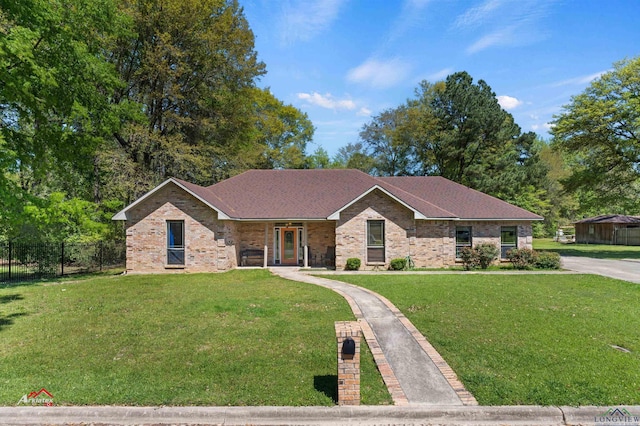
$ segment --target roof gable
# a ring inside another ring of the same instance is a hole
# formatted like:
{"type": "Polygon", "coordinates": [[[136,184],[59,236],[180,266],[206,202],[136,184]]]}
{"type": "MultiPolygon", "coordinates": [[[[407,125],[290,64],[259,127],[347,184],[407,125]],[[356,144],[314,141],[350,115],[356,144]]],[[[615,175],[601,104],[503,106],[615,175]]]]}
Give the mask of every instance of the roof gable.
{"type": "Polygon", "coordinates": [[[210,197],[205,188],[174,178],[170,178],[154,188],[123,209],[112,217],[112,220],[127,220],[126,213],[136,206],[142,203],[168,184],[174,184],[186,192],[190,194],[217,212],[220,219],[230,219],[227,215],[214,205],[211,202],[210,197]]]}

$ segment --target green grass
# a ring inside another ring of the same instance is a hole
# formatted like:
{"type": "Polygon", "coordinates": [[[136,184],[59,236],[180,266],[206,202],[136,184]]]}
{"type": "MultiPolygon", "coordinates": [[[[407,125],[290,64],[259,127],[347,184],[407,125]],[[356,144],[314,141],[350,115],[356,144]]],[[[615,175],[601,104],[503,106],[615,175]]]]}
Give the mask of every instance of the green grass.
{"type": "Polygon", "coordinates": [[[335,277],[371,289],[390,299],[432,343],[482,405],[540,404],[545,405],[632,405],[640,403],[640,285],[591,275],[537,275],[515,276],[485,275],[405,275],[363,276],[347,275],[335,277]],[[615,345],[631,350],[627,354],[611,347],[615,345]]]}
{"type": "Polygon", "coordinates": [[[565,256],[573,256],[590,257],[604,259],[640,259],[640,246],[625,246],[613,245],[591,244],[564,244],[554,241],[550,238],[545,239],[533,239],[533,249],[539,250],[556,252],[565,256]]]}
{"type": "MultiPolygon", "coordinates": [[[[257,270],[214,274],[103,277],[73,282],[58,282],[0,289],[0,405],[15,405],[23,394],[44,388],[53,394],[56,405],[334,405],[336,397],[337,375],[334,321],[354,319],[344,298],[326,289],[306,284],[290,282],[257,270]]],[[[365,344],[362,359],[362,399],[364,404],[386,404],[392,402],[365,344]]]]}

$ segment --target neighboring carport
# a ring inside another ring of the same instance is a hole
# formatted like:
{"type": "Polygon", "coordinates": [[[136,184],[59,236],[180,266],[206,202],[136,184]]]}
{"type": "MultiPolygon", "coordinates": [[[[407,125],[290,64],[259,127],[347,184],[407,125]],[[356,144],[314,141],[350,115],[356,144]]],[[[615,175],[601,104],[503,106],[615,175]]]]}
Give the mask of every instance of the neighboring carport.
{"type": "Polygon", "coordinates": [[[640,246],[640,217],[614,214],[610,215],[602,215],[583,219],[579,221],[575,222],[575,242],[581,244],[602,244],[619,245],[640,246]]]}

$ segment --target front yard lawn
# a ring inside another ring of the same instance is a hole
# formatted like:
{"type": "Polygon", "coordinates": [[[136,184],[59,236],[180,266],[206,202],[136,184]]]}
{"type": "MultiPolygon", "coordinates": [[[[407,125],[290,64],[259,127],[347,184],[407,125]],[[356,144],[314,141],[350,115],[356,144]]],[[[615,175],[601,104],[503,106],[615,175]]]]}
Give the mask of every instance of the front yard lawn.
{"type": "Polygon", "coordinates": [[[602,405],[640,405],[640,285],[591,275],[387,275],[382,276],[366,275],[343,275],[335,278],[374,290],[391,300],[429,340],[445,359],[481,405],[602,405]]]}
{"type": "MultiPolygon", "coordinates": [[[[0,288],[0,405],[16,405],[23,395],[44,388],[52,394],[57,405],[334,405],[336,397],[337,375],[334,321],[354,319],[349,306],[342,297],[325,288],[282,280],[265,271],[257,270],[221,274],[135,275],[0,288]]],[[[364,404],[389,404],[391,400],[368,350],[363,344],[362,369],[362,400],[364,404]]]]}
{"type": "Polygon", "coordinates": [[[592,244],[565,244],[553,241],[550,237],[545,239],[533,239],[533,247],[535,250],[556,252],[564,256],[572,256],[589,257],[605,259],[640,259],[640,246],[626,246],[614,245],[592,244]]]}

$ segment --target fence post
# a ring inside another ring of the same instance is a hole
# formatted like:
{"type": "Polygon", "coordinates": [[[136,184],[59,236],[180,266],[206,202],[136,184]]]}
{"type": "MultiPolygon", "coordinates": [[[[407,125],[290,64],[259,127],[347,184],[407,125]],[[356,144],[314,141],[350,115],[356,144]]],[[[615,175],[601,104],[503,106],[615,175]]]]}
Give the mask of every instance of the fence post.
{"type": "Polygon", "coordinates": [[[61,276],[64,276],[64,242],[61,242],[61,276]]]}
{"type": "Polygon", "coordinates": [[[102,239],[99,243],[99,254],[100,258],[99,263],[99,270],[102,271],[103,267],[103,242],[102,239]]]}
{"type": "Polygon", "coordinates": [[[9,264],[8,269],[8,281],[11,281],[11,276],[12,270],[11,266],[12,262],[12,244],[10,240],[8,243],[8,260],[9,264]]]}

